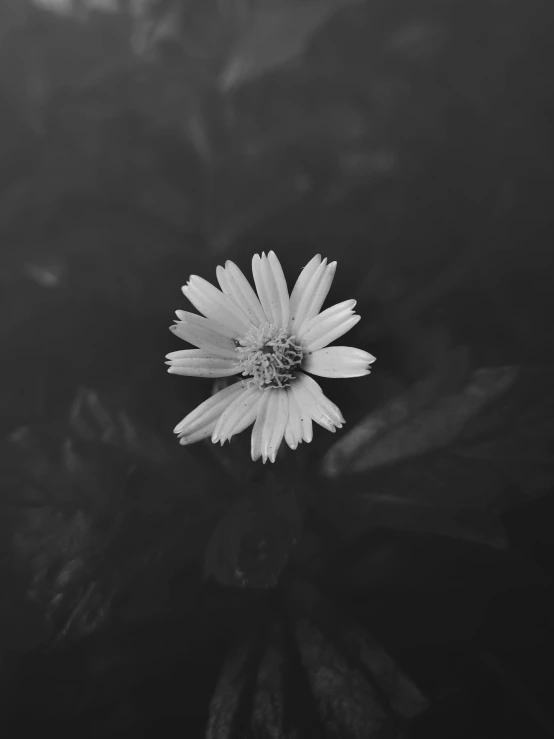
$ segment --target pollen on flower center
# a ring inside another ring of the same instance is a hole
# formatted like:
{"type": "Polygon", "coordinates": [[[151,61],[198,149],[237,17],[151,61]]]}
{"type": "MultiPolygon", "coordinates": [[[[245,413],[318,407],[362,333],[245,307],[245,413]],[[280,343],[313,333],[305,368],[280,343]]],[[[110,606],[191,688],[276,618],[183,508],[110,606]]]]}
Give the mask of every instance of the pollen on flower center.
{"type": "Polygon", "coordinates": [[[303,354],[302,346],[296,341],[296,337],[288,334],[287,330],[274,324],[266,324],[259,327],[254,327],[240,339],[236,341],[237,347],[238,363],[243,376],[249,378],[244,382],[248,386],[255,386],[261,389],[280,388],[289,386],[294,377],[294,370],[301,365],[303,354]]]}

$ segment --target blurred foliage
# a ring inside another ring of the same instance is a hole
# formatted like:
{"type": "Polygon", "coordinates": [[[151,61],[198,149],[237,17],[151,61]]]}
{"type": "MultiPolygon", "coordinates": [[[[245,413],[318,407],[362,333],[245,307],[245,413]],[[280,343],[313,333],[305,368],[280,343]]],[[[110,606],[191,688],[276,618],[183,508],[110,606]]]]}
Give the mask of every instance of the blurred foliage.
{"type": "MultiPolygon", "coordinates": [[[[448,502],[453,505],[470,502],[479,507],[491,506],[501,510],[511,503],[548,491],[554,482],[554,439],[552,383],[552,369],[500,367],[478,370],[460,392],[450,395],[428,394],[436,378],[431,376],[414,387],[404,397],[398,396],[369,415],[330,449],[323,462],[324,471],[332,478],[342,473],[378,470],[402,462],[403,466],[394,468],[393,484],[397,493],[402,489],[402,472],[406,475],[406,497],[413,501],[440,502],[444,488],[448,487],[448,502]],[[427,478],[424,494],[414,493],[410,476],[427,478]]],[[[391,489],[382,479],[383,490],[391,489]]]]}
{"type": "Polygon", "coordinates": [[[549,676],[554,650],[551,628],[554,342],[552,171],[551,7],[543,2],[434,0],[1,0],[0,5],[0,583],[0,712],[10,738],[49,729],[61,736],[172,736],[176,719],[186,736],[352,736],[493,736],[551,736],[549,676]],[[347,340],[379,357],[371,377],[322,385],[350,424],[336,439],[322,432],[293,454],[283,451],[272,472],[250,462],[245,436],[220,449],[206,443],[182,449],[170,433],[176,422],[210,393],[209,382],[165,375],[162,356],[175,347],[166,329],[190,273],[212,279],[216,265],[229,257],[246,268],[253,252],[275,248],[290,278],[318,251],[340,262],[330,301],[356,297],[363,319],[347,340]]]}

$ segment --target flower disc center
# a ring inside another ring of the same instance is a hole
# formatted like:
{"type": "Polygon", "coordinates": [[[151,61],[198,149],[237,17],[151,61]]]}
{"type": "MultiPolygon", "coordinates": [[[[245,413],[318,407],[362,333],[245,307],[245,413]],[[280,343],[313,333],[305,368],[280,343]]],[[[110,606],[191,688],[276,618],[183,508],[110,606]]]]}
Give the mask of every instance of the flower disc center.
{"type": "Polygon", "coordinates": [[[244,376],[249,378],[246,382],[247,386],[255,386],[261,389],[280,388],[287,387],[294,378],[294,370],[299,367],[303,357],[303,349],[294,336],[289,335],[287,330],[274,324],[267,324],[252,329],[236,342],[237,346],[238,363],[244,376]]]}

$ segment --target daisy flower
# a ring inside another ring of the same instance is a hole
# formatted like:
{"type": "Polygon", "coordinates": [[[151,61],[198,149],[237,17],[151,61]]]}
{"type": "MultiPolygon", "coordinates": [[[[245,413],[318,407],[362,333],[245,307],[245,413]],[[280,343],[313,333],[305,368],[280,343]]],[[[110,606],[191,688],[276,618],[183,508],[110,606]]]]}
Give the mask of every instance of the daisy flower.
{"type": "Polygon", "coordinates": [[[197,275],[193,275],[181,291],[202,315],[185,311],[176,311],[178,319],[170,328],[179,337],[197,348],[172,352],[167,355],[170,373],[211,378],[239,376],[238,381],[219,391],[186,416],[174,429],[182,444],[190,444],[211,436],[212,442],[224,442],[254,424],[251,440],[252,460],[274,461],[283,439],[294,450],[302,441],[311,442],[313,434],[312,421],[333,432],[342,426],[344,419],[338,407],[326,397],[318,383],[306,373],[324,377],[343,378],[367,375],[375,358],[367,352],[357,348],[329,345],[352,328],[361,318],[353,312],[356,300],[348,300],[320,311],[333,281],[336,265],[317,255],[304,267],[290,295],[281,265],[274,252],[253,256],[252,269],[257,294],[241,270],[231,260],[215,271],[221,290],[197,275]]]}

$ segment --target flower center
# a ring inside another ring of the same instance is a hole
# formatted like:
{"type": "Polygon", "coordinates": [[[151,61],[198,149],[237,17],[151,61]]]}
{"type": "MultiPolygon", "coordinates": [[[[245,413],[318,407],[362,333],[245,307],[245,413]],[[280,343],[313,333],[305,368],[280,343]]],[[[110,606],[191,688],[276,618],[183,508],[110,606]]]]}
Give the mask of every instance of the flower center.
{"type": "Polygon", "coordinates": [[[255,386],[261,389],[280,388],[288,386],[294,377],[294,371],[301,363],[303,356],[303,349],[285,329],[274,324],[266,324],[259,327],[254,327],[240,339],[236,340],[238,361],[243,376],[248,377],[245,384],[249,387],[255,386]]]}

